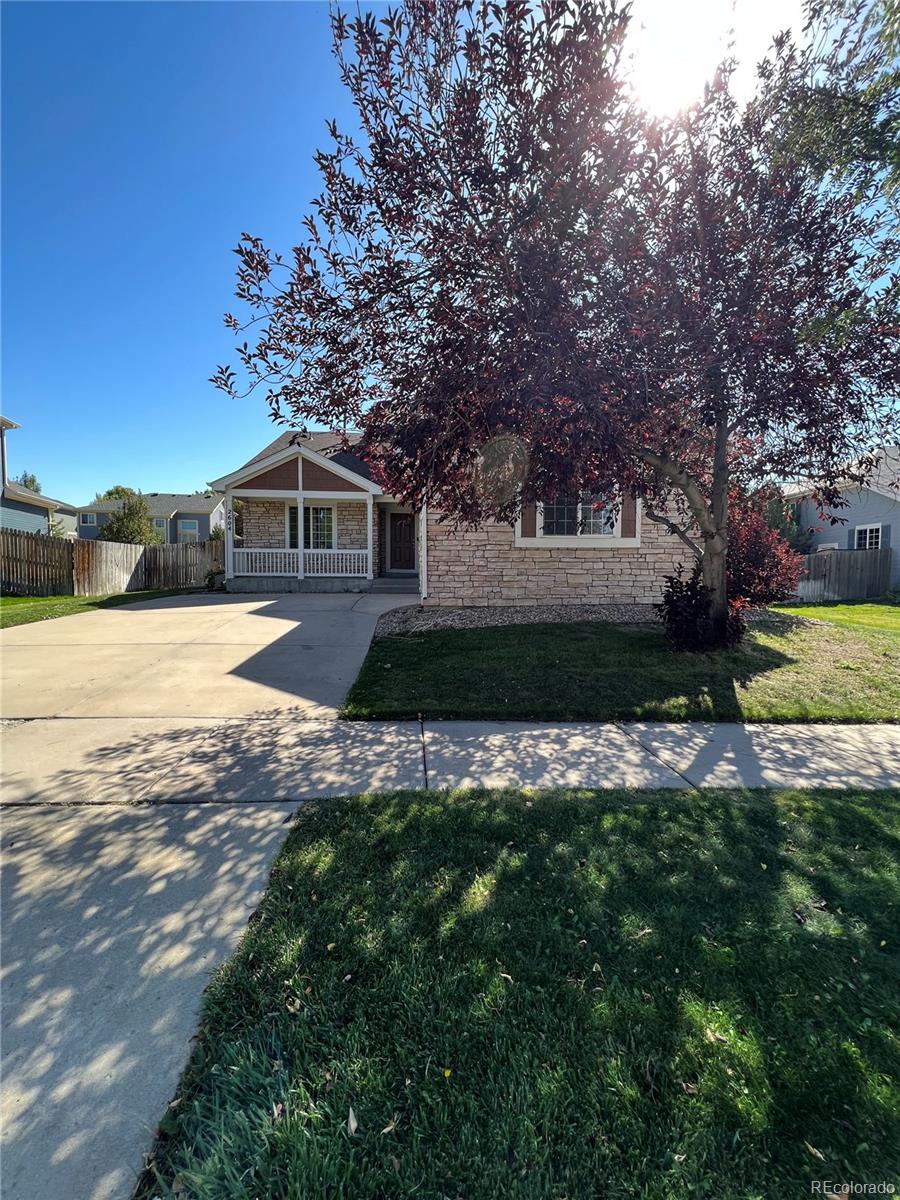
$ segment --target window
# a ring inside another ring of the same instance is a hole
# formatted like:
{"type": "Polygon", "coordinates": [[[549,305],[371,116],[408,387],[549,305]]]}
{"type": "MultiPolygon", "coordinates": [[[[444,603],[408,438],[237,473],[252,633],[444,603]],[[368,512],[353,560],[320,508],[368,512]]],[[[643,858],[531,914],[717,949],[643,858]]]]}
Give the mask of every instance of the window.
{"type": "Polygon", "coordinates": [[[167,527],[168,523],[167,518],[161,517],[155,517],[153,520],[154,529],[161,533],[165,539],[168,531],[167,527]]]}
{"type": "Polygon", "coordinates": [[[97,526],[97,514],[93,512],[84,512],[80,514],[80,524],[86,526],[97,526]]]}
{"type": "Polygon", "coordinates": [[[614,536],[616,532],[617,517],[607,497],[583,495],[579,501],[565,499],[547,503],[542,506],[541,534],[547,537],[590,536],[614,536]]]}
{"type": "Polygon", "coordinates": [[[860,550],[880,548],[881,544],[881,524],[873,525],[858,526],[855,531],[855,549],[860,550]]]}
{"type": "Polygon", "coordinates": [[[333,511],[332,507],[316,506],[305,506],[304,511],[304,549],[334,549],[334,526],[333,511]]]}
{"type": "Polygon", "coordinates": [[[197,519],[179,519],[177,523],[178,527],[178,543],[196,543],[199,539],[199,523],[197,519]]]}

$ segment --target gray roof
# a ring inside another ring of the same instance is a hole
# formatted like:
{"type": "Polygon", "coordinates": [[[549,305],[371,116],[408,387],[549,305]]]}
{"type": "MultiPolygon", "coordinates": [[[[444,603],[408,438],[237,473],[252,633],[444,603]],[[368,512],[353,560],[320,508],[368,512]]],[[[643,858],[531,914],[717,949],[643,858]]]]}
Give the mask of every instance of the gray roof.
{"type": "MultiPolygon", "coordinates": [[[[866,485],[861,485],[877,491],[900,501],[900,491],[897,486],[900,482],[900,445],[887,445],[878,449],[879,460],[866,485]]],[[[801,479],[784,486],[783,491],[787,497],[807,495],[814,490],[814,483],[806,479],[801,479]]],[[[857,490],[861,486],[854,482],[847,481],[839,485],[840,490],[857,490]]]]}
{"type": "MultiPolygon", "coordinates": [[[[326,431],[311,431],[305,434],[290,430],[280,435],[240,467],[239,471],[292,446],[303,447],[332,460],[337,464],[367,480],[371,481],[372,476],[368,465],[358,456],[341,448],[342,435],[326,431]]],[[[354,431],[343,436],[353,446],[360,441],[362,435],[354,431]]]]}
{"type": "MultiPolygon", "coordinates": [[[[212,513],[223,501],[222,494],[196,494],[154,493],[140,493],[148,506],[151,516],[160,517],[168,517],[177,511],[189,513],[206,514],[212,513]]],[[[117,511],[121,506],[122,500],[107,500],[94,502],[80,507],[78,511],[102,513],[117,511]]]]}
{"type": "Polygon", "coordinates": [[[63,510],[74,514],[75,508],[66,502],[46,496],[42,493],[37,493],[13,481],[8,481],[3,488],[3,495],[23,503],[29,503],[42,507],[63,510]]]}

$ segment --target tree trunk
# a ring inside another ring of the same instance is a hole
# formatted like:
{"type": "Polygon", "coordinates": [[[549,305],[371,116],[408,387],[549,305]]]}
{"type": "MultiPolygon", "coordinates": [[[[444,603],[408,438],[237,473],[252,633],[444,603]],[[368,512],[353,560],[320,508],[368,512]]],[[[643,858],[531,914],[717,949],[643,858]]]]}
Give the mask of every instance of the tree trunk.
{"type": "Polygon", "coordinates": [[[717,535],[705,542],[701,564],[702,580],[710,595],[710,605],[707,644],[710,649],[719,649],[728,643],[728,603],[726,577],[726,547],[724,539],[717,535]]]}
{"type": "Polygon", "coordinates": [[[729,471],[728,466],[728,432],[724,412],[717,423],[710,506],[708,511],[714,531],[704,535],[702,563],[702,580],[710,594],[710,606],[707,643],[710,649],[717,649],[726,645],[728,640],[728,603],[726,573],[729,471]]]}

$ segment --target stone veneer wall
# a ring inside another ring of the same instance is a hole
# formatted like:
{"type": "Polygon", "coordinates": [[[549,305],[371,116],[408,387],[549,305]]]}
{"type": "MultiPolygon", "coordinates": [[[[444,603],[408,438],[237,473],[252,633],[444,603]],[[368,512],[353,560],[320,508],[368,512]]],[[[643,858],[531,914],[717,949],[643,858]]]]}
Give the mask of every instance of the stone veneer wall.
{"type": "Polygon", "coordinates": [[[285,515],[284,502],[280,500],[247,499],[243,501],[243,536],[242,547],[247,548],[285,548],[285,515]]]}
{"type": "Polygon", "coordinates": [[[364,503],[356,502],[354,503],[339,503],[335,504],[336,536],[336,548],[343,549],[367,549],[367,509],[364,503]]]}
{"type": "Polygon", "coordinates": [[[490,523],[475,531],[454,531],[429,513],[427,531],[427,606],[532,606],[542,604],[619,603],[654,603],[660,600],[664,576],[673,573],[678,563],[686,561],[690,553],[679,540],[645,517],[641,523],[641,545],[636,548],[553,548],[515,546],[512,526],[490,523]]]}
{"type": "MultiPolygon", "coordinates": [[[[284,501],[278,500],[246,499],[243,505],[243,548],[285,548],[285,522],[284,501]]],[[[336,527],[336,549],[367,549],[367,525],[366,504],[359,502],[336,502],[334,506],[336,527]]],[[[381,522],[373,520],[373,548],[375,571],[377,575],[381,552],[381,522]]],[[[317,502],[309,501],[309,506],[317,502]]]]}

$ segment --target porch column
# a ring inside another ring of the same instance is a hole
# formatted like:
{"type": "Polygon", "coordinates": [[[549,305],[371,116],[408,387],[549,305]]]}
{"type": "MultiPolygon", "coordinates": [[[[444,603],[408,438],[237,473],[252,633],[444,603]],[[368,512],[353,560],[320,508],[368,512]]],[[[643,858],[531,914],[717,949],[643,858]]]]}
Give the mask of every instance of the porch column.
{"type": "Polygon", "coordinates": [[[225,576],[227,580],[233,579],[234,575],[234,520],[233,497],[230,488],[225,494],[225,576]]]}
{"type": "Polygon", "coordinates": [[[373,524],[374,506],[372,493],[368,493],[366,498],[367,512],[367,545],[368,549],[367,560],[367,579],[372,580],[374,576],[373,563],[373,524]]]}
{"type": "Polygon", "coordinates": [[[305,575],[304,534],[304,509],[303,486],[303,460],[302,455],[298,455],[297,461],[298,477],[297,506],[297,527],[298,549],[298,578],[303,579],[305,575]]]}

